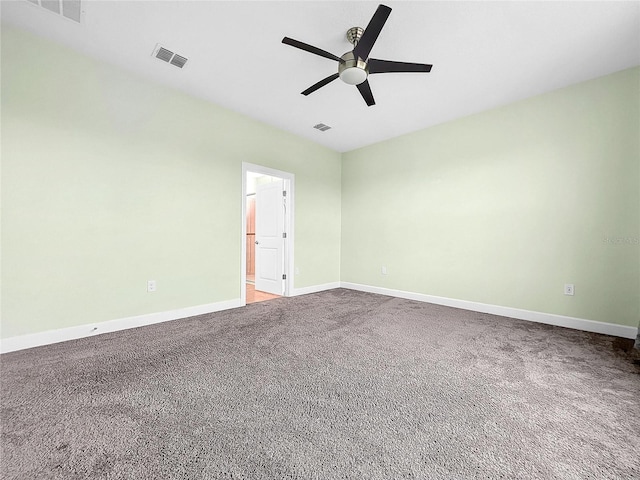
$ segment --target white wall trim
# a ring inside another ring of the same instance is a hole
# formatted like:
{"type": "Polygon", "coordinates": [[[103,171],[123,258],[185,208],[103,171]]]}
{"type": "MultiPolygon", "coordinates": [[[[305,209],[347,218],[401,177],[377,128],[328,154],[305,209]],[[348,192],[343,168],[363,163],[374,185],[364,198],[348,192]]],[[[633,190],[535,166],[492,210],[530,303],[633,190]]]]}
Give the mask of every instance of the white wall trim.
{"type": "Polygon", "coordinates": [[[293,289],[291,296],[295,296],[302,295],[324,291],[334,289],[342,287],[341,286],[340,282],[332,282],[330,283],[322,284],[305,287],[297,288],[293,289]]]}
{"type": "Polygon", "coordinates": [[[102,322],[82,325],[12,337],[0,340],[0,353],[4,353],[86,337],[164,322],[235,308],[244,306],[239,298],[233,300],[225,301],[168,311],[129,317],[102,322]]]}
{"type": "Polygon", "coordinates": [[[535,322],[585,331],[632,339],[636,338],[638,328],[566,316],[481,303],[417,293],[347,282],[341,282],[341,287],[354,290],[391,296],[468,310],[535,322]]]}

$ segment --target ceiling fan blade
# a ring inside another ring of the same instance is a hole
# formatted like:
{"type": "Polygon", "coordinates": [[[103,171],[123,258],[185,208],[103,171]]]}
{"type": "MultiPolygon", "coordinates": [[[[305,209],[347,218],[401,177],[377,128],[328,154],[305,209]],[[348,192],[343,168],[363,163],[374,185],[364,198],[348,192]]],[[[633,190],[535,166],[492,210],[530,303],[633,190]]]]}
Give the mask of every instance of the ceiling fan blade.
{"type": "Polygon", "coordinates": [[[367,62],[369,74],[399,72],[423,72],[427,73],[431,71],[432,65],[428,64],[424,64],[392,61],[375,59],[371,58],[367,62]]]}
{"type": "Polygon", "coordinates": [[[368,80],[365,81],[355,86],[360,92],[363,98],[369,107],[370,106],[375,105],[375,101],[372,94],[368,80]]]}
{"type": "Polygon", "coordinates": [[[339,76],[338,72],[318,82],[301,93],[302,94],[306,96],[331,82],[339,77],[339,76]]]}
{"type": "Polygon", "coordinates": [[[353,50],[355,56],[366,60],[384,25],[392,10],[390,7],[383,5],[379,5],[359,41],[353,50]]]}
{"type": "Polygon", "coordinates": [[[304,43],[287,37],[283,37],[282,43],[286,44],[317,55],[343,63],[342,59],[328,52],[313,46],[304,43]]]}

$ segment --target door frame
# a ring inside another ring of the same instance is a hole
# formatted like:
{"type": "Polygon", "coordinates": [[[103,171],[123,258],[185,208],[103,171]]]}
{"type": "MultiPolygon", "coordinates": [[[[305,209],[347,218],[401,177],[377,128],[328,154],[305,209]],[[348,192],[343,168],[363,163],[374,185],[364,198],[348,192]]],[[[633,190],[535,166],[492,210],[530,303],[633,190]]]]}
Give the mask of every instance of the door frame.
{"type": "Polygon", "coordinates": [[[285,275],[283,296],[291,296],[293,290],[294,254],[294,192],[295,175],[291,173],[259,165],[246,162],[242,162],[242,206],[241,210],[242,214],[241,259],[241,304],[246,306],[246,218],[247,210],[246,206],[247,184],[247,173],[249,172],[276,177],[283,179],[284,189],[287,193],[286,198],[286,209],[284,219],[284,230],[287,235],[284,244],[284,249],[283,254],[285,275]]]}

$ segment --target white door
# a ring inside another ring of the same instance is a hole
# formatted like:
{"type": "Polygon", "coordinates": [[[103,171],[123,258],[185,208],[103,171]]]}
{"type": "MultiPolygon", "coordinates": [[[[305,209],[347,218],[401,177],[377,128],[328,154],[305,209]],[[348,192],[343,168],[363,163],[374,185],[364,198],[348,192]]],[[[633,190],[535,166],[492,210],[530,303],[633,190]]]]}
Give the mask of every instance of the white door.
{"type": "Polygon", "coordinates": [[[284,227],[284,211],[283,180],[279,178],[267,184],[257,185],[256,190],[255,229],[255,289],[261,291],[279,295],[283,295],[283,275],[284,271],[283,260],[284,241],[283,237],[284,227]]]}

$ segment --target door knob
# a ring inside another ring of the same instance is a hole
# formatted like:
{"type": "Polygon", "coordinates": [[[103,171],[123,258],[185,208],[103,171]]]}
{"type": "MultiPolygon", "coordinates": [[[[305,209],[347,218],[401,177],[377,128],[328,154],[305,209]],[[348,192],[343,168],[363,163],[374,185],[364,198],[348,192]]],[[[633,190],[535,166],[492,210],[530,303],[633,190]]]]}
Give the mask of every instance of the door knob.
{"type": "Polygon", "coordinates": [[[255,244],[257,245],[260,243],[257,241],[255,241],[255,244]]]}

